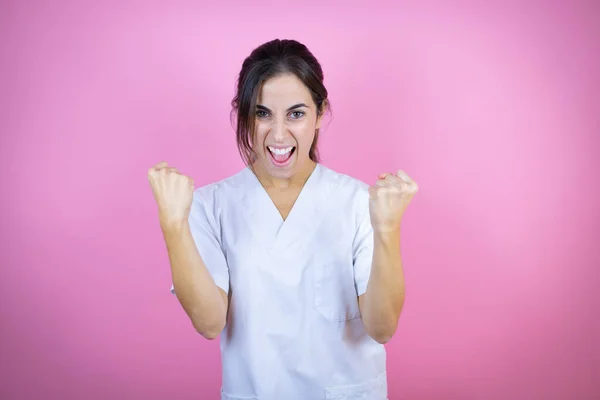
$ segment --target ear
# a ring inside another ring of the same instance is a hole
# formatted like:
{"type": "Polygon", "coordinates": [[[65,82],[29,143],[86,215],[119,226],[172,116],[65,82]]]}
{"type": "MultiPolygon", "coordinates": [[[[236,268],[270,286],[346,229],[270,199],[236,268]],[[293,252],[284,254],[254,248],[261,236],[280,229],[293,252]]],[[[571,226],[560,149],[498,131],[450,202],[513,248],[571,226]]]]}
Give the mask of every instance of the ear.
{"type": "Polygon", "coordinates": [[[323,102],[321,109],[317,118],[316,125],[316,129],[320,129],[324,114],[327,109],[329,104],[327,99],[326,98],[323,102]]]}

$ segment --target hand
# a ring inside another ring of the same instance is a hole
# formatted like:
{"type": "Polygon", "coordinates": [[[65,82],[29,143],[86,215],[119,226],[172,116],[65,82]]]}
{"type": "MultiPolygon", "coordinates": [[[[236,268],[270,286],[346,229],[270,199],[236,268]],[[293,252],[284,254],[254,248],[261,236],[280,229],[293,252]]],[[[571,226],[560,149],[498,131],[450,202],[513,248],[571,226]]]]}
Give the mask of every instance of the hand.
{"type": "Polygon", "coordinates": [[[371,223],[375,231],[380,232],[390,232],[399,230],[402,217],[408,205],[418,190],[417,184],[403,171],[399,170],[396,175],[388,173],[384,173],[380,174],[376,183],[369,188],[370,199],[369,204],[371,223]]]}
{"type": "Polygon", "coordinates": [[[162,227],[172,224],[177,224],[186,222],[189,214],[193,198],[194,187],[194,183],[192,179],[182,174],[176,168],[170,167],[166,162],[162,162],[148,169],[148,179],[158,206],[160,223],[162,227]]]}

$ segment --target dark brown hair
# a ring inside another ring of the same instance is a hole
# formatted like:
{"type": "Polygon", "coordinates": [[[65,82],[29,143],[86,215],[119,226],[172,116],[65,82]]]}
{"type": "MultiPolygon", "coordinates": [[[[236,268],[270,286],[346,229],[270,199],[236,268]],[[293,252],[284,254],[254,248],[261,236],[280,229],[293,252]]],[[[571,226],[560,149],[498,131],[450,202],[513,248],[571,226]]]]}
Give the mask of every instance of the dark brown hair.
{"type": "MultiPolygon", "coordinates": [[[[232,118],[235,113],[236,123],[235,127],[238,150],[246,165],[250,165],[256,157],[256,153],[252,148],[255,120],[257,99],[263,83],[269,79],[282,74],[291,73],[301,80],[308,89],[317,108],[317,117],[325,111],[325,108],[329,109],[328,93],[323,83],[324,77],[321,66],[317,60],[304,44],[294,40],[284,40],[276,39],[258,46],[244,61],[237,82],[236,94],[231,103],[232,107],[232,118]]],[[[317,146],[319,129],[316,129],[315,136],[309,152],[309,158],[315,162],[320,161],[317,146]]]]}

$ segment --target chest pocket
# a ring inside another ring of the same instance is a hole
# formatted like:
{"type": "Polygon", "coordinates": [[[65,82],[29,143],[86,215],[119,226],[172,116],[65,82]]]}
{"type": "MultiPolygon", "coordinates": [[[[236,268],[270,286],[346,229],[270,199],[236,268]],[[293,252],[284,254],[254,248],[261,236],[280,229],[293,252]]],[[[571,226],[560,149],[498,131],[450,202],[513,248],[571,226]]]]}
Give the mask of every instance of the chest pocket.
{"type": "Polygon", "coordinates": [[[314,285],[314,308],[326,319],[332,321],[344,321],[360,317],[357,294],[355,284],[354,275],[352,245],[352,236],[340,235],[338,230],[338,236],[326,235],[318,235],[320,243],[315,246],[321,250],[316,252],[312,258],[314,285]]]}

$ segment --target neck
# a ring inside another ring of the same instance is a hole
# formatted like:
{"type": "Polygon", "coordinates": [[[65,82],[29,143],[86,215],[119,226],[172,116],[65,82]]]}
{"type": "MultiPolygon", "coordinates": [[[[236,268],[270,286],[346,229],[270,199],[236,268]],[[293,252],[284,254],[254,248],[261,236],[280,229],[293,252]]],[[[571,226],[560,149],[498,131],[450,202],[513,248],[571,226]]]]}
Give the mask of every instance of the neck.
{"type": "Polygon", "coordinates": [[[262,166],[259,161],[252,165],[252,169],[260,182],[265,188],[283,189],[300,188],[304,185],[316,167],[316,163],[309,159],[295,174],[288,178],[279,178],[271,176],[262,166]]]}

